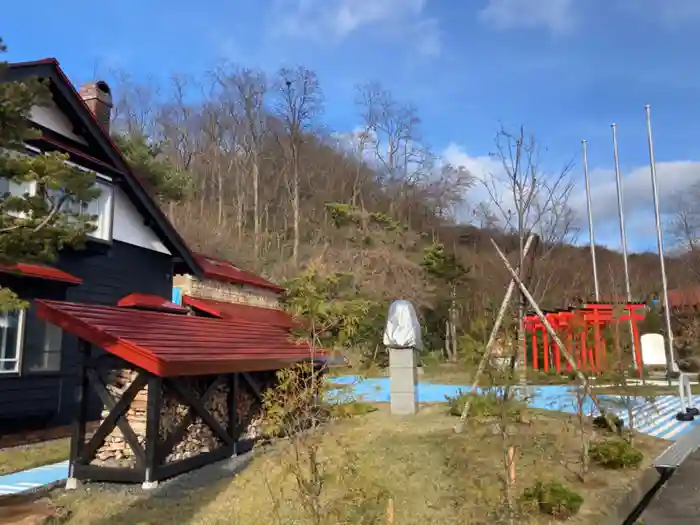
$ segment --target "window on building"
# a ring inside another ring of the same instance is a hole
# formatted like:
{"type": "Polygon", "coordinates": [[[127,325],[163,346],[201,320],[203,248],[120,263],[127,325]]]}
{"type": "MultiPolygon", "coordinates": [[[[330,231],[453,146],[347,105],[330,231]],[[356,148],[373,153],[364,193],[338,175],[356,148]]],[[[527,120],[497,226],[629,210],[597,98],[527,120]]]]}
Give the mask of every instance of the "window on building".
{"type": "MultiPolygon", "coordinates": [[[[75,201],[69,201],[64,204],[62,209],[78,213],[78,212],[97,217],[95,223],[96,229],[89,234],[90,237],[105,241],[112,241],[112,224],[114,208],[114,203],[113,188],[108,182],[99,180],[96,184],[101,193],[97,198],[89,202],[75,201]]],[[[60,190],[52,192],[58,196],[60,194],[60,190]]]]}
{"type": "Polygon", "coordinates": [[[61,360],[63,333],[60,328],[37,317],[30,306],[30,309],[0,314],[0,374],[58,372],[61,367],[61,360]]]}
{"type": "Polygon", "coordinates": [[[7,373],[17,373],[20,367],[25,313],[24,309],[0,314],[0,374],[7,373]]]}
{"type": "Polygon", "coordinates": [[[22,348],[22,370],[28,373],[47,372],[58,372],[61,367],[61,357],[63,334],[62,330],[57,326],[40,319],[34,312],[31,306],[26,315],[26,327],[24,340],[22,348]]]}
{"type": "Polygon", "coordinates": [[[114,208],[114,202],[113,187],[109,184],[105,182],[99,181],[96,186],[101,190],[100,196],[85,205],[85,213],[97,216],[96,229],[90,235],[95,238],[106,241],[112,241],[112,227],[114,208]]]}
{"type": "MultiPolygon", "coordinates": [[[[33,195],[35,192],[35,184],[31,182],[27,182],[19,184],[1,176],[0,179],[0,198],[4,199],[6,195],[21,197],[26,193],[33,195]]],[[[20,218],[23,214],[19,212],[8,212],[12,215],[20,218]]]]}

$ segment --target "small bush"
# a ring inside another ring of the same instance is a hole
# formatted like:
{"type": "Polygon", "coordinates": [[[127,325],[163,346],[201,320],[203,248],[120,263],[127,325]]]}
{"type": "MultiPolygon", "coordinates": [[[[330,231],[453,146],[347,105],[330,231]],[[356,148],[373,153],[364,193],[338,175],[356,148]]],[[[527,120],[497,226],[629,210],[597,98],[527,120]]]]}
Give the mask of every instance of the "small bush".
{"type": "Polygon", "coordinates": [[[590,456],[591,460],[605,468],[614,469],[634,468],[639,466],[643,459],[643,453],[628,442],[622,439],[608,439],[592,444],[590,451],[590,456]]]}
{"type": "Polygon", "coordinates": [[[584,500],[582,496],[560,482],[555,480],[543,482],[538,480],[533,486],[526,489],[523,493],[522,500],[525,502],[535,506],[540,512],[554,517],[559,520],[565,520],[577,514],[584,500]]]}
{"type": "MultiPolygon", "coordinates": [[[[472,394],[459,391],[458,395],[453,397],[445,396],[450,407],[449,411],[450,415],[459,417],[467,400],[471,403],[470,415],[477,417],[491,417],[500,415],[503,401],[496,392],[489,392],[482,394],[472,394]]],[[[508,402],[506,407],[509,416],[518,416],[527,405],[523,402],[512,397],[508,402]]]]}
{"type": "Polygon", "coordinates": [[[346,418],[364,415],[374,412],[378,410],[375,406],[365,403],[353,402],[351,403],[333,404],[330,408],[330,416],[336,418],[346,418]]]}
{"type": "Polygon", "coordinates": [[[616,429],[618,434],[621,434],[624,427],[624,422],[618,415],[614,414],[601,414],[593,418],[593,424],[596,428],[609,431],[610,429],[606,416],[607,415],[607,419],[611,422],[616,429]]]}
{"type": "Polygon", "coordinates": [[[533,384],[545,384],[549,385],[554,384],[566,384],[571,382],[572,380],[567,374],[558,372],[554,369],[551,369],[546,372],[543,370],[539,370],[534,372],[528,371],[528,377],[533,384]]]}

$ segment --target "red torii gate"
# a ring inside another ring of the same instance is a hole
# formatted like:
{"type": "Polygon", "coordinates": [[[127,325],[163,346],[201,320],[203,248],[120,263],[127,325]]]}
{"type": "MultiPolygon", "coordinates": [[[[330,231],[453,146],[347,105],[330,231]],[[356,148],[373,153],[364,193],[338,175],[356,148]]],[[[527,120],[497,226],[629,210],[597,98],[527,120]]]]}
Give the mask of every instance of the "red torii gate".
{"type": "MultiPolygon", "coordinates": [[[[605,338],[601,336],[601,331],[610,325],[622,322],[630,322],[634,344],[634,357],[640,378],[642,374],[641,346],[638,322],[644,319],[646,305],[638,303],[630,303],[618,306],[606,303],[590,303],[581,308],[546,313],[545,317],[575,359],[579,368],[593,372],[599,372],[607,369],[607,351],[605,338]],[[591,328],[593,329],[593,348],[588,348],[588,338],[591,328]],[[615,312],[616,306],[625,312],[620,315],[615,312]]],[[[542,369],[548,373],[551,366],[560,374],[562,370],[562,358],[560,349],[555,342],[551,341],[545,326],[536,315],[525,316],[525,327],[531,338],[532,357],[531,361],[533,369],[540,369],[539,356],[540,338],[542,342],[543,354],[542,369]]],[[[527,338],[526,338],[524,354],[527,366],[527,338]]],[[[567,372],[571,370],[570,364],[566,363],[567,372]]]]}

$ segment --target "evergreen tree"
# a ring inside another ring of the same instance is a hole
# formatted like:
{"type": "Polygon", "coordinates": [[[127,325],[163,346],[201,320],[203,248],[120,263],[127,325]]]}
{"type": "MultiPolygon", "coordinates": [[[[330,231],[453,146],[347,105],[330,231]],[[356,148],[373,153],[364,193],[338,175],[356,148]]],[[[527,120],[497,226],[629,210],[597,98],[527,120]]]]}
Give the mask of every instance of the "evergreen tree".
{"type": "Polygon", "coordinates": [[[176,202],[181,201],[185,196],[191,185],[191,177],[189,173],[177,170],[165,155],[164,150],[167,144],[152,142],[144,136],[139,134],[116,134],[112,137],[134,171],[145,182],[150,193],[161,203],[176,202]]]}
{"type": "MultiPolygon", "coordinates": [[[[51,262],[56,258],[59,250],[66,246],[80,246],[88,233],[94,229],[94,218],[83,212],[84,205],[98,196],[100,191],[95,188],[95,174],[72,167],[64,162],[68,156],[58,153],[44,153],[33,156],[27,155],[23,146],[27,140],[37,137],[37,131],[31,128],[28,118],[32,107],[47,102],[50,96],[47,88],[38,78],[25,82],[4,82],[8,64],[0,61],[0,177],[10,182],[10,188],[25,188],[24,194],[6,192],[0,193],[0,264],[7,266],[22,262],[51,262]],[[28,188],[36,188],[31,193],[28,188]]],[[[11,290],[0,287],[0,312],[24,306],[23,302],[11,290]]],[[[0,52],[4,52],[5,48],[0,39],[0,52]]]]}
{"type": "Polygon", "coordinates": [[[445,332],[445,354],[449,361],[456,362],[458,358],[457,313],[457,287],[466,277],[469,271],[461,264],[454,253],[448,253],[442,243],[436,243],[424,249],[423,258],[421,265],[426,273],[437,283],[447,287],[449,296],[445,332]]]}

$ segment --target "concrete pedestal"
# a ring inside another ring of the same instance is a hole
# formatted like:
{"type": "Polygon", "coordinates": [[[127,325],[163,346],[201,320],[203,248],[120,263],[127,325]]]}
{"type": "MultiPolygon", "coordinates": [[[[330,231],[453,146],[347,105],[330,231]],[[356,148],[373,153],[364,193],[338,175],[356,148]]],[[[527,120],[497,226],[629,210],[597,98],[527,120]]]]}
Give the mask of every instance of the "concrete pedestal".
{"type": "Polygon", "coordinates": [[[391,414],[404,415],[416,414],[418,410],[417,383],[417,354],[414,348],[390,348],[389,351],[390,362],[389,366],[390,372],[390,382],[391,414]]]}

